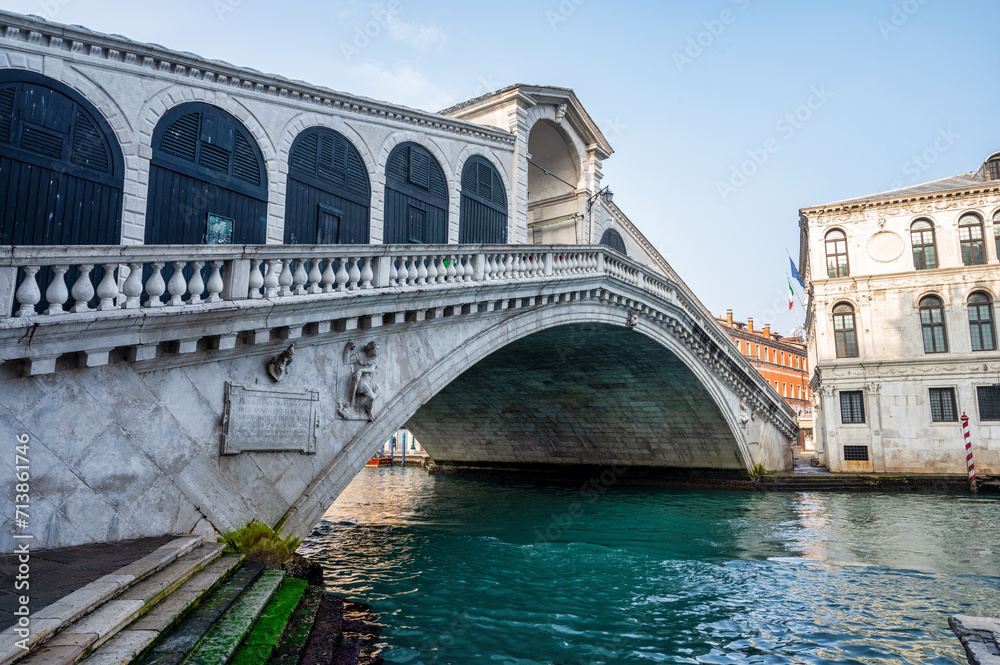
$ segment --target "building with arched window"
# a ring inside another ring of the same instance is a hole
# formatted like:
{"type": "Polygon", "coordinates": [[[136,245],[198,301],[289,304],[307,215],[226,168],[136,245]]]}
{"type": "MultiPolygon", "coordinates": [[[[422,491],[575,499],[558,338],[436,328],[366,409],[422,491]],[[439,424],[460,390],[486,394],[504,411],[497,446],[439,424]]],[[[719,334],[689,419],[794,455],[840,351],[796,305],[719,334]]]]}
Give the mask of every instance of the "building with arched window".
{"type": "Polygon", "coordinates": [[[807,280],[807,340],[813,374],[810,379],[815,410],[815,437],[818,456],[831,470],[900,473],[966,473],[966,458],[960,418],[968,416],[976,468],[982,473],[1000,473],[1000,450],[992,442],[1000,440],[1000,355],[995,324],[1000,295],[1000,159],[1000,152],[989,157],[977,171],[910,187],[800,210],[800,265],[807,280]]]}

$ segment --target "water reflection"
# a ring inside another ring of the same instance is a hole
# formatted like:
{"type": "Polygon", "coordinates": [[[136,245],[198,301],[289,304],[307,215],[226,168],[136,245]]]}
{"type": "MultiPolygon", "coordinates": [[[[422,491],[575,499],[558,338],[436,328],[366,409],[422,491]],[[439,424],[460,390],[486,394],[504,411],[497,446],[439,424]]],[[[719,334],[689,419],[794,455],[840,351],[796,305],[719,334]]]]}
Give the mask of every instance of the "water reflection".
{"type": "Polygon", "coordinates": [[[571,488],[429,476],[419,469],[368,469],[345,492],[302,548],[325,562],[332,591],[372,603],[385,617],[386,662],[425,663],[933,663],[963,663],[964,654],[945,623],[949,613],[1000,614],[1000,565],[998,561],[1000,502],[991,499],[926,495],[771,494],[686,492],[614,487],[595,498],[571,488]]]}

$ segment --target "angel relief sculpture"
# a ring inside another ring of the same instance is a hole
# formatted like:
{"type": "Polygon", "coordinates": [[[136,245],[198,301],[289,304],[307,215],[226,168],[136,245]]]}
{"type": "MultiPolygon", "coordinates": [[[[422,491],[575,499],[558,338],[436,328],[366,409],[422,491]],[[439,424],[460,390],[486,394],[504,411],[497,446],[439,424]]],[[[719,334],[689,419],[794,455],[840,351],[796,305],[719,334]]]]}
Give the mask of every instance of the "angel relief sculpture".
{"type": "Polygon", "coordinates": [[[347,384],[346,400],[337,403],[337,412],[343,419],[374,421],[374,413],[375,401],[379,392],[379,388],[376,382],[375,374],[378,368],[379,356],[379,344],[375,341],[371,341],[359,350],[354,342],[350,341],[346,345],[343,355],[343,363],[352,368],[347,384]]]}

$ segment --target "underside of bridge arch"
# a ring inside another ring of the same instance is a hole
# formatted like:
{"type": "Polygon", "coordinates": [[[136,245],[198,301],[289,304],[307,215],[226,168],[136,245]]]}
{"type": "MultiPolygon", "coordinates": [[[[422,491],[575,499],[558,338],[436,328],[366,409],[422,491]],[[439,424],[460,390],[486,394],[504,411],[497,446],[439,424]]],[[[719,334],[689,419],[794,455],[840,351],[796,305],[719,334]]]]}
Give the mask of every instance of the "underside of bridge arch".
{"type": "Polygon", "coordinates": [[[574,466],[612,465],[663,469],[705,469],[738,471],[746,468],[741,460],[738,444],[724,416],[698,377],[670,350],[642,333],[622,327],[593,323],[562,325],[529,335],[489,355],[456,378],[415,413],[407,424],[437,464],[478,468],[551,465],[574,466]]]}

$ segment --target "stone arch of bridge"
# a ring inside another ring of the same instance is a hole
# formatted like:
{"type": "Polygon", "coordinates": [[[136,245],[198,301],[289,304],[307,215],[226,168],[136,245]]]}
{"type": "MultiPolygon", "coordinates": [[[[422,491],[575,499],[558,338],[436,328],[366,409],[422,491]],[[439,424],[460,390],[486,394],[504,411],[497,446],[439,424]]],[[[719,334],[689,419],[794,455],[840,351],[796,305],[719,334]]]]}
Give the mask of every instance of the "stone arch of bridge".
{"type": "MultiPolygon", "coordinates": [[[[704,399],[697,436],[726,442],[730,449],[711,466],[729,471],[742,472],[754,466],[746,433],[739,422],[739,396],[665,327],[642,318],[633,330],[626,327],[626,310],[622,307],[599,299],[584,299],[562,304],[557,311],[547,308],[532,309],[503,321],[458,345],[383,405],[376,420],[365,425],[330,464],[320,472],[276,525],[285,533],[306,536],[343,489],[362,469],[374,450],[405,423],[416,423],[416,435],[421,437],[421,410],[433,405],[435,399],[465,389],[462,378],[505,351],[531,346],[532,338],[562,330],[577,335],[581,326],[596,332],[593,340],[599,345],[612,340],[619,346],[635,344],[633,359],[652,367],[648,353],[659,351],[658,360],[672,359],[671,371],[683,372],[686,383],[679,388],[694,391],[704,399]]],[[[628,459],[607,454],[594,459],[596,464],[630,464],[628,459]]],[[[435,443],[420,439],[433,458],[435,443]]],[[[657,399],[651,388],[644,401],[652,404],[657,399]]],[[[578,350],[584,355],[593,345],[585,341],[578,350]]],[[[651,456],[644,466],[656,466],[657,457],[651,456]]],[[[615,414],[617,420],[625,420],[622,414],[615,414]]]]}

